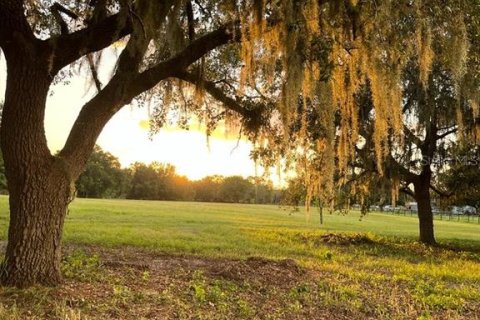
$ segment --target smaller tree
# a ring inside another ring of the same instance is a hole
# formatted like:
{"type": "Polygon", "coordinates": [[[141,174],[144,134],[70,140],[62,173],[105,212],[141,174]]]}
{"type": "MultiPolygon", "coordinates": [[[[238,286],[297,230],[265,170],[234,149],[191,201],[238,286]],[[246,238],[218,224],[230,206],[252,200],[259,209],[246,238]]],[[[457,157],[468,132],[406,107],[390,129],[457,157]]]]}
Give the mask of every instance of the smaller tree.
{"type": "Polygon", "coordinates": [[[167,196],[167,200],[184,201],[190,201],[194,200],[195,196],[195,191],[192,182],[186,177],[175,174],[171,176],[167,179],[167,187],[169,191],[167,196]]]}
{"type": "Polygon", "coordinates": [[[283,205],[297,207],[305,204],[305,200],[306,190],[304,179],[299,177],[288,179],[288,184],[287,188],[283,191],[281,203],[283,205]]]}
{"type": "Polygon", "coordinates": [[[223,180],[223,177],[216,175],[210,176],[205,177],[200,180],[196,181],[193,183],[195,194],[195,200],[205,202],[215,202],[220,201],[219,194],[221,184],[223,180]]]}
{"type": "Polygon", "coordinates": [[[275,193],[271,182],[267,181],[260,177],[249,177],[248,180],[252,185],[254,189],[254,198],[253,200],[255,204],[267,204],[274,203],[276,199],[275,198],[275,193]]]}
{"type": "Polygon", "coordinates": [[[158,178],[157,172],[155,169],[155,164],[149,165],[142,163],[137,162],[132,165],[130,169],[133,173],[129,191],[127,194],[127,199],[154,200],[158,199],[158,195],[161,188],[160,184],[161,182],[158,178]]]}
{"type": "Polygon", "coordinates": [[[76,183],[77,191],[77,195],[81,197],[100,198],[118,198],[125,194],[129,179],[129,175],[127,171],[122,169],[118,159],[110,153],[103,150],[100,146],[95,146],[94,150],[87,163],[85,171],[81,175],[76,183]]]}
{"type": "Polygon", "coordinates": [[[220,198],[223,202],[240,203],[250,202],[254,197],[254,186],[246,179],[240,176],[231,176],[225,178],[221,184],[219,194],[220,198]]]}

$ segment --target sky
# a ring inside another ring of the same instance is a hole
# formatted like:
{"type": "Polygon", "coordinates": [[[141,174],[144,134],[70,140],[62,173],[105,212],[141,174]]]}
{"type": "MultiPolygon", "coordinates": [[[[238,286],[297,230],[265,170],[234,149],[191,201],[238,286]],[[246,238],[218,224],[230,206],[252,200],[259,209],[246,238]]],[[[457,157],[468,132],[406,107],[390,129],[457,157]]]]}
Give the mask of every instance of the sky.
{"type": "MultiPolygon", "coordinates": [[[[148,120],[148,110],[126,106],[106,125],[98,140],[97,144],[107,151],[118,157],[122,166],[126,167],[137,161],[148,163],[154,161],[173,164],[176,168],[178,173],[194,180],[210,175],[241,175],[245,177],[255,175],[255,163],[248,157],[253,146],[247,141],[237,139],[236,135],[225,135],[224,130],[220,127],[209,140],[208,144],[205,132],[198,126],[194,126],[188,131],[173,127],[162,129],[158,134],[149,139],[148,120]]],[[[52,94],[48,96],[45,118],[45,130],[49,148],[54,153],[63,147],[69,132],[83,104],[88,100],[89,96],[86,92],[86,80],[80,76],[71,77],[69,85],[59,84],[52,87],[52,94]]],[[[0,59],[0,101],[3,100],[6,80],[6,69],[3,55],[0,59]]]]}

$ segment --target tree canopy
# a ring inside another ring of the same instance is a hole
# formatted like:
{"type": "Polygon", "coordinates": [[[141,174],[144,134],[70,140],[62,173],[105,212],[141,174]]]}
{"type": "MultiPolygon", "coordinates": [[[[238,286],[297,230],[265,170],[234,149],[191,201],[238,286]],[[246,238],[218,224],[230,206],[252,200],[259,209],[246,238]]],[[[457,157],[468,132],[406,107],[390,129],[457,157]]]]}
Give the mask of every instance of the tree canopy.
{"type": "MultiPolygon", "coordinates": [[[[374,108],[374,139],[377,162],[381,163],[389,147],[389,133],[393,132],[401,143],[403,134],[402,117],[402,79],[404,70],[413,59],[418,65],[421,83],[426,84],[435,61],[441,62],[453,78],[456,97],[463,95],[470,103],[469,111],[478,116],[478,55],[472,53],[477,50],[479,21],[477,2],[472,0],[438,1],[331,1],[271,1],[253,0],[195,1],[136,1],[98,1],[26,1],[26,17],[35,35],[52,47],[49,54],[52,61],[50,73],[60,79],[68,75],[71,69],[60,69],[69,62],[89,68],[93,82],[99,89],[98,100],[122,78],[122,102],[127,103],[135,98],[152,102],[154,130],[161,126],[172,111],[179,122],[187,124],[190,115],[195,114],[212,126],[220,119],[234,120],[232,110],[248,116],[242,119],[246,129],[274,126],[273,133],[289,135],[289,126],[279,126],[275,118],[286,124],[296,117],[303,118],[307,104],[324,110],[320,120],[325,128],[320,144],[337,152],[340,167],[344,170],[354,151],[354,145],[359,136],[358,109],[353,96],[367,79],[370,83],[374,108]],[[98,78],[97,68],[102,61],[101,49],[113,43],[122,51],[108,84],[98,78]],[[229,107],[230,111],[214,108],[206,92],[229,107]],[[97,52],[85,55],[56,53],[66,49],[97,52]],[[333,140],[332,133],[341,136],[337,146],[328,146],[333,140]],[[339,115],[339,130],[335,132],[334,113],[339,115]],[[238,46],[221,46],[230,42],[238,42],[238,46]],[[273,107],[280,113],[272,117],[273,107]],[[78,47],[67,48],[71,43],[78,47]],[[84,41],[74,41],[84,36],[84,41]]],[[[477,126],[468,132],[475,137],[477,126]]],[[[258,130],[254,130],[255,139],[259,137],[258,130]]]]}

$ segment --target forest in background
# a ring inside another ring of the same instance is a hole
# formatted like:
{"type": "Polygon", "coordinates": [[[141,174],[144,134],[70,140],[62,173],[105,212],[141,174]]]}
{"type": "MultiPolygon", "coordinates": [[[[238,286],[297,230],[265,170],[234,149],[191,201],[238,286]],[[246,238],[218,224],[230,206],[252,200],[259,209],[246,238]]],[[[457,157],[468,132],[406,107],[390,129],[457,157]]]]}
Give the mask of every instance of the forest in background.
{"type": "Polygon", "coordinates": [[[177,173],[174,165],[155,162],[148,164],[137,162],[126,168],[122,168],[118,158],[96,146],[94,151],[88,162],[85,170],[76,183],[77,197],[90,198],[119,198],[149,200],[193,201],[212,202],[245,203],[274,204],[279,203],[281,196],[281,191],[275,190],[271,182],[261,178],[236,176],[223,176],[217,175],[209,176],[193,181],[184,176],[177,173]]]}

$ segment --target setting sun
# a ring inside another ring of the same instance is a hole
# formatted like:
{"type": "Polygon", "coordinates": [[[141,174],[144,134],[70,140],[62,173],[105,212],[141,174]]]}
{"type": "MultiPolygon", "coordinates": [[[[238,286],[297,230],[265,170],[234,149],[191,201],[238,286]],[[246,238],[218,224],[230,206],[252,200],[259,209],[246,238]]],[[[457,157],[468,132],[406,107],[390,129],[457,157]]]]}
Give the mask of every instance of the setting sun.
{"type": "MultiPolygon", "coordinates": [[[[238,140],[238,135],[233,133],[226,134],[222,125],[207,139],[204,128],[197,123],[193,123],[188,131],[171,126],[164,127],[157,136],[149,137],[149,119],[147,110],[139,108],[126,107],[114,116],[104,129],[97,142],[102,148],[119,158],[122,166],[127,167],[133,163],[138,162],[150,163],[155,162],[174,164],[178,173],[194,180],[210,175],[240,175],[246,177],[255,175],[255,165],[249,156],[251,149],[251,144],[244,140],[238,140]]],[[[79,77],[71,80],[71,86],[56,85],[52,91],[53,95],[49,96],[45,119],[46,133],[50,149],[54,152],[62,148],[72,125],[84,101],[88,98],[89,94],[84,94],[86,84],[79,77]]]]}

